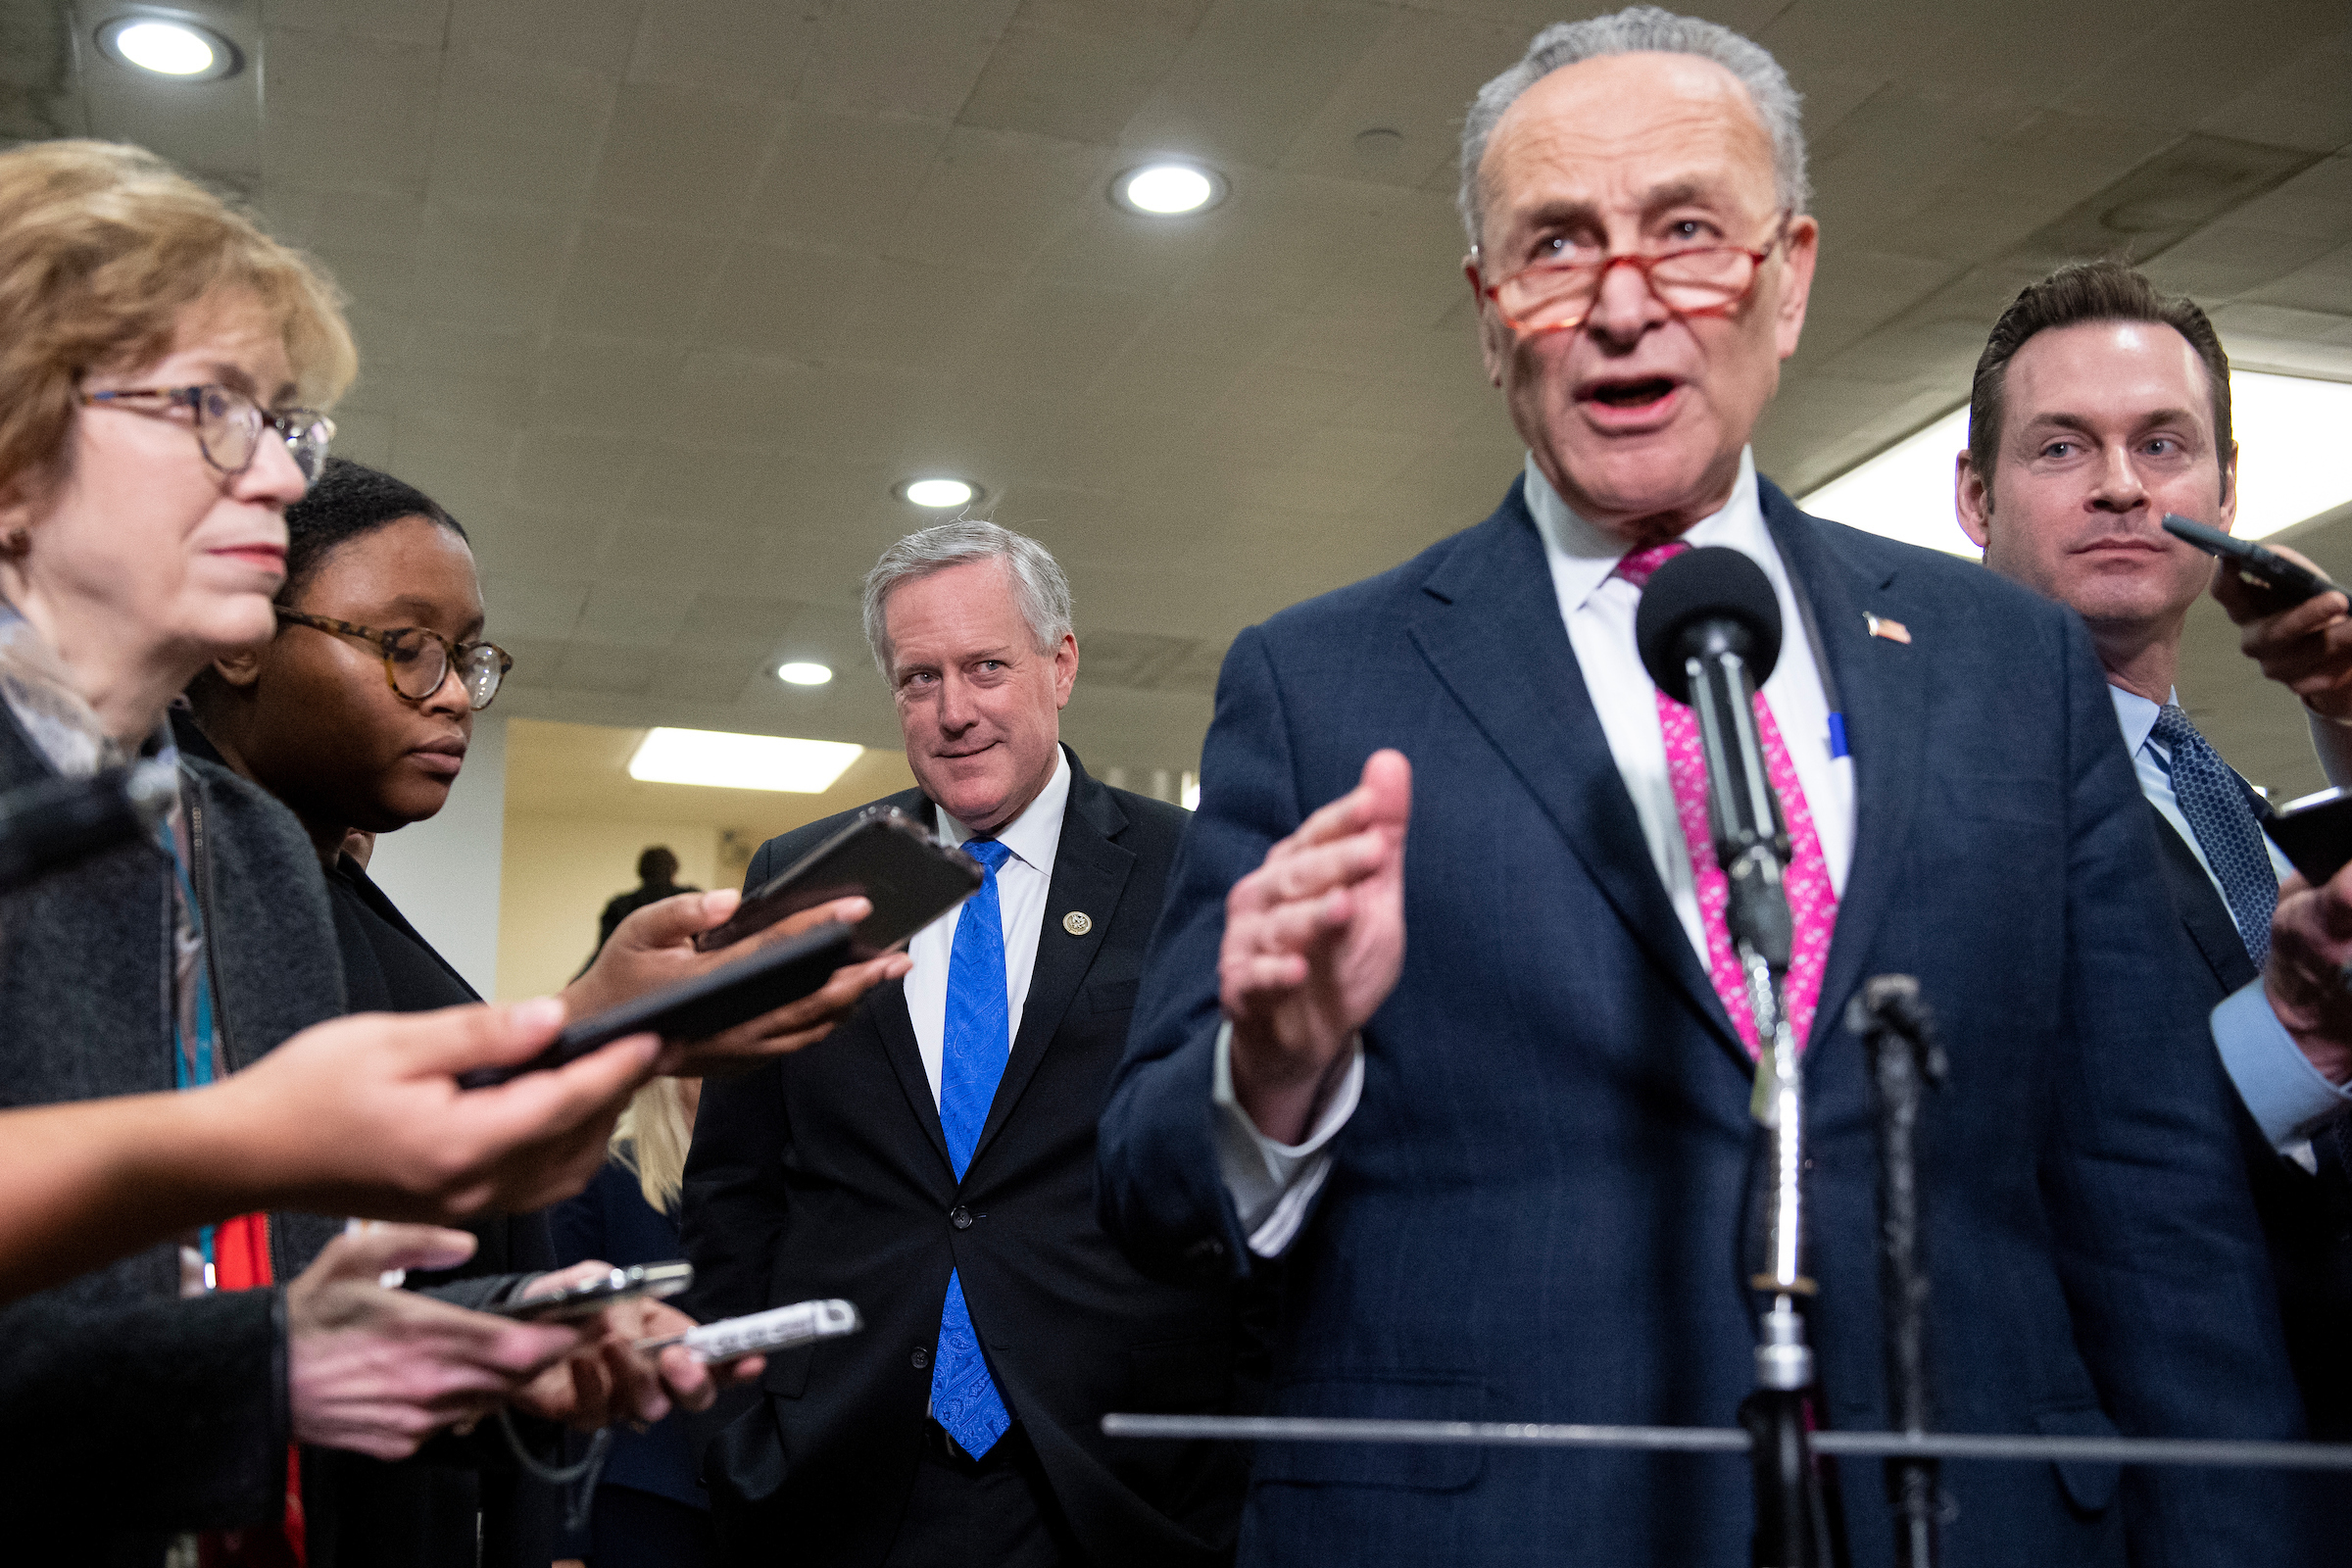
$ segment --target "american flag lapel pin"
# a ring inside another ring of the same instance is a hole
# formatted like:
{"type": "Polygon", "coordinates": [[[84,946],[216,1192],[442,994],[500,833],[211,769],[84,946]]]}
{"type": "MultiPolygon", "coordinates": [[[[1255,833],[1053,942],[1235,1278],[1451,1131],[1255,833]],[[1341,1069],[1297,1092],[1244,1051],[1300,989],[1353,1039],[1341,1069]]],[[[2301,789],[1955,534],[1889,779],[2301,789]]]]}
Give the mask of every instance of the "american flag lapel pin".
{"type": "Polygon", "coordinates": [[[1902,622],[1871,613],[1866,612],[1865,618],[1870,635],[1906,645],[1911,642],[1911,634],[1902,622]]]}

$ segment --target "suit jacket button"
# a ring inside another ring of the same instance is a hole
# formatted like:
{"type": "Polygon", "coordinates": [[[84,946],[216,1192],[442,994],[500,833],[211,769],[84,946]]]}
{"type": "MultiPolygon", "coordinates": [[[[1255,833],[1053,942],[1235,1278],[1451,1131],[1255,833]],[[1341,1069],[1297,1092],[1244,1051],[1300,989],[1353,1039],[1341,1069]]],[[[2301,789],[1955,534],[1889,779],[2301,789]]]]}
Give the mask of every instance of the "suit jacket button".
{"type": "Polygon", "coordinates": [[[1091,917],[1086,912],[1073,910],[1065,914],[1062,922],[1065,930],[1074,937],[1082,937],[1088,934],[1093,924],[1091,917]]]}
{"type": "Polygon", "coordinates": [[[927,1348],[917,1347],[911,1353],[910,1360],[912,1367],[917,1370],[924,1370],[930,1365],[931,1353],[927,1348]]]}
{"type": "Polygon", "coordinates": [[[952,1224],[957,1230],[967,1230],[974,1222],[973,1217],[966,1206],[959,1204],[951,1210],[949,1217],[952,1224]]]}

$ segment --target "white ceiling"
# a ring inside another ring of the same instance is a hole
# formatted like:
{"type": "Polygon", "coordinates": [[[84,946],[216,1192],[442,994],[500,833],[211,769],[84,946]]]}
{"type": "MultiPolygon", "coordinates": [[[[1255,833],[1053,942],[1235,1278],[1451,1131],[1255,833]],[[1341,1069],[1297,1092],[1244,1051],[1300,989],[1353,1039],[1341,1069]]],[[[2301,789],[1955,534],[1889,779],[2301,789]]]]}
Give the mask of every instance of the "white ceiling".
{"type": "MultiPolygon", "coordinates": [[[[487,577],[493,632],[518,659],[502,711],[564,721],[740,728],[896,745],[895,725],[856,632],[857,581],[883,545],[926,517],[889,492],[916,472],[956,471],[985,486],[994,517],[1046,540],[1074,578],[1085,662],[1067,733],[1096,766],[1193,766],[1218,660],[1235,630],[1293,601],[1371,572],[1486,514],[1517,468],[1518,445],[1478,369],[1450,194],[1460,106],[1556,8],[1518,0],[227,0],[197,6],[250,54],[255,69],[218,88],[128,87],[86,41],[111,7],[0,0],[22,66],[0,90],[10,131],[129,133],[251,192],[279,232],[320,255],[350,292],[365,373],[341,410],[339,449],[424,486],[472,529],[487,577]],[[1112,208],[1108,180],[1148,151],[1209,161],[1233,193],[1206,215],[1152,221],[1112,208]],[[820,658],[843,677],[809,692],[768,674],[780,657],[820,658]]],[[[1805,92],[1825,254],[1805,341],[1757,442],[1763,469],[1801,491],[1959,403],[1986,326],[2018,286],[2066,257],[2125,245],[2206,303],[2248,363],[2352,376],[2352,14],[2340,0],[1739,1],[1701,9],[1771,46],[1805,92]]]]}

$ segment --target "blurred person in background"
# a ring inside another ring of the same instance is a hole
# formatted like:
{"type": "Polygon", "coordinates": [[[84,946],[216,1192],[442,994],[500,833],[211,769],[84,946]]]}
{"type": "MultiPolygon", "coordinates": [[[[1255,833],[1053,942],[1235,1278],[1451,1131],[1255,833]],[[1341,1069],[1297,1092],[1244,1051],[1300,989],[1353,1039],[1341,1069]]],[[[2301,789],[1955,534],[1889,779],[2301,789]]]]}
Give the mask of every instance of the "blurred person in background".
{"type": "MultiPolygon", "coordinates": [[[[717,1561],[708,1494],[697,1480],[704,1451],[716,1429],[746,1406],[739,1397],[725,1397],[707,1412],[675,1411],[645,1433],[620,1432],[601,1473],[586,1529],[565,1531],[559,1568],[707,1568],[717,1561]]],[[[703,1085],[695,1078],[662,1077],[640,1088],[613,1134],[611,1156],[584,1191],[550,1211],[557,1256],[566,1263],[594,1256],[621,1266],[683,1257],[678,1216],[682,1180],[703,1085]]]]}
{"type": "MultiPolygon", "coordinates": [[[[218,659],[189,686],[190,707],[176,728],[184,752],[222,763],[270,791],[300,819],[325,875],[351,1006],[409,1013],[480,1000],[457,970],[413,926],[345,850],[355,832],[386,834],[438,813],[461,770],[476,711],[488,708],[513,661],[482,636],[486,615],[470,546],[459,521],[418,490],[357,463],[331,458],[306,495],[286,510],[287,568],[275,601],[276,635],[218,659]]],[[[501,1433],[487,1428],[469,1440],[444,1439],[414,1462],[391,1467],[354,1454],[324,1459],[318,1481],[335,1485],[340,1563],[544,1565],[555,1553],[556,1493],[517,1468],[501,1433]]],[[[481,1243],[460,1275],[431,1282],[476,1305],[500,1301],[558,1265],[544,1214],[487,1214],[469,1226],[481,1243]]],[[[585,999],[602,986],[616,1000],[660,979],[637,944],[646,929],[700,912],[693,902],[641,916],[577,986],[575,1014],[596,1010],[585,999]]],[[[815,1038],[827,1025],[822,1003],[806,1002],[770,1020],[815,1038]]],[[[687,1323],[673,1308],[648,1303],[639,1314],[645,1334],[675,1333],[687,1323]]],[[[561,1433],[543,1427],[535,1443],[554,1459],[561,1433]]]]}
{"type": "Polygon", "coordinates": [[[679,864],[676,855],[665,845],[646,848],[639,858],[636,869],[641,883],[636,889],[616,896],[606,905],[600,916],[597,952],[601,952],[621,922],[635,910],[684,892],[700,891],[676,881],[679,864]]]}

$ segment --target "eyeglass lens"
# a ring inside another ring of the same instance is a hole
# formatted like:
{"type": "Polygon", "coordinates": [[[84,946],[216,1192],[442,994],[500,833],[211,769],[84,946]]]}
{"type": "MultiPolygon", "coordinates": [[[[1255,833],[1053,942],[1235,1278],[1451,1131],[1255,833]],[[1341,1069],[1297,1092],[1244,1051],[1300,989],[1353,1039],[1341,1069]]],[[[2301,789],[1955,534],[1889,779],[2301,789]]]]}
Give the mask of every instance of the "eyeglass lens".
{"type": "MultiPolygon", "coordinates": [[[[1734,248],[1701,248],[1637,262],[1654,295],[1677,312],[1697,312],[1719,308],[1744,293],[1756,267],[1749,252],[1734,248]]],[[[1503,282],[1500,301],[1515,320],[1526,326],[1543,327],[1567,318],[1582,318],[1596,300],[1608,264],[1535,267],[1503,282]]]]}
{"type": "MultiPolygon", "coordinates": [[[[420,702],[432,696],[447,678],[450,668],[448,652],[439,640],[411,628],[392,634],[386,652],[396,690],[408,700],[420,702]]],[[[472,709],[486,709],[496,694],[505,674],[504,659],[499,650],[489,644],[474,644],[461,650],[459,673],[472,709]]]]}
{"type": "Polygon", "coordinates": [[[312,411],[296,410],[272,416],[266,415],[251,398],[221,386],[199,387],[196,408],[198,437],[208,457],[225,472],[240,473],[253,462],[264,427],[275,427],[287,442],[289,453],[307,481],[315,481],[323,469],[333,429],[331,421],[312,411]]]}

